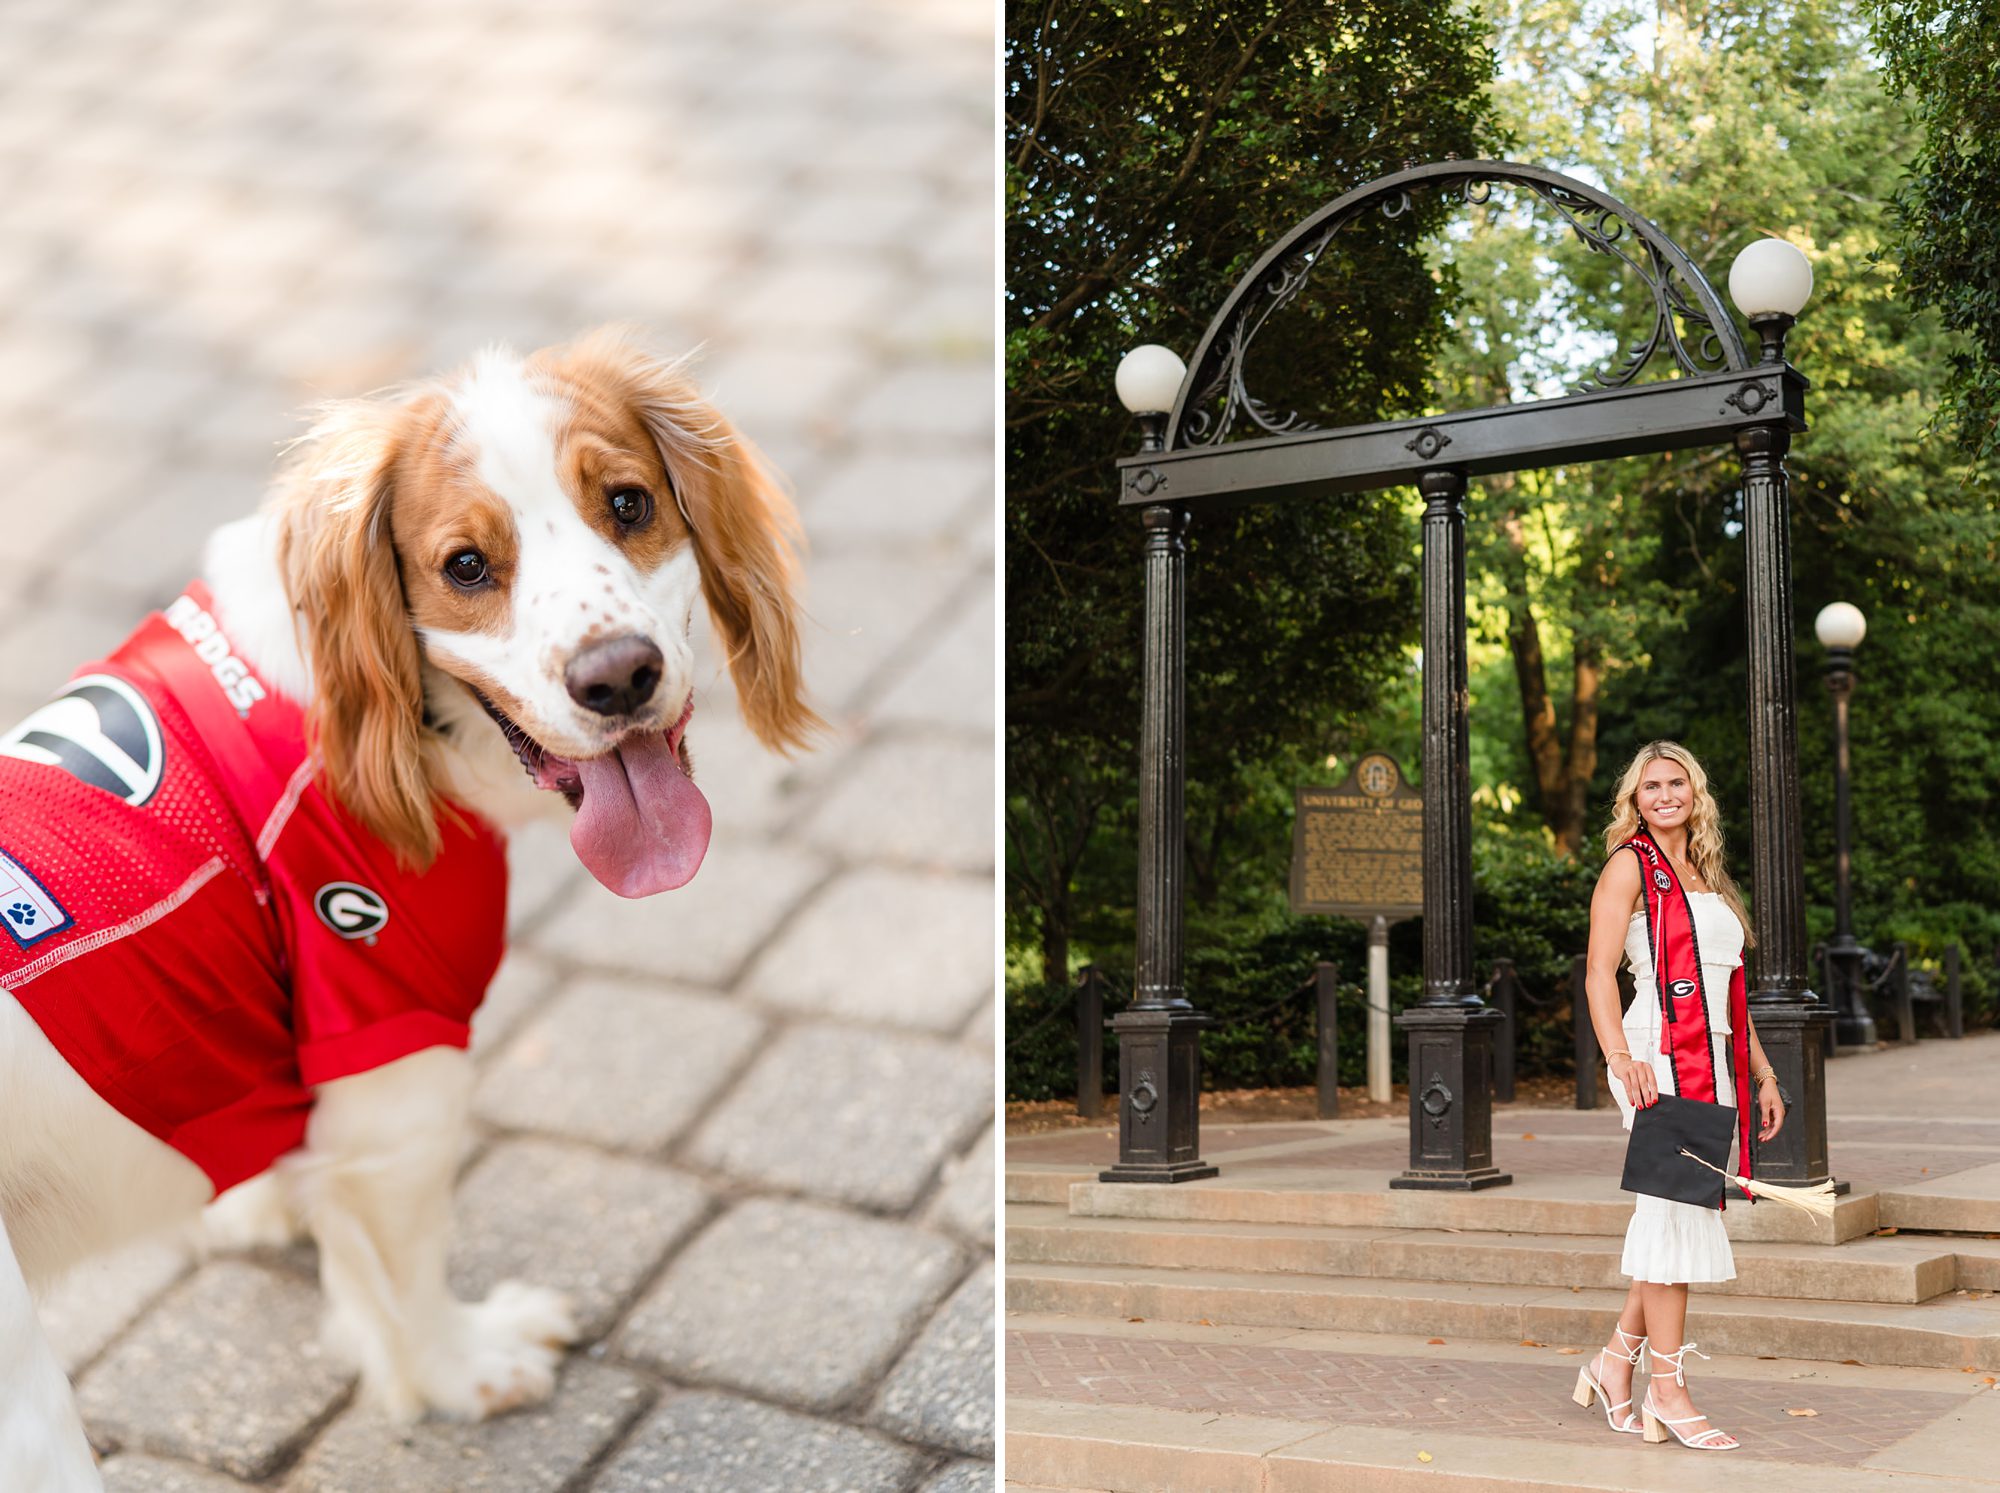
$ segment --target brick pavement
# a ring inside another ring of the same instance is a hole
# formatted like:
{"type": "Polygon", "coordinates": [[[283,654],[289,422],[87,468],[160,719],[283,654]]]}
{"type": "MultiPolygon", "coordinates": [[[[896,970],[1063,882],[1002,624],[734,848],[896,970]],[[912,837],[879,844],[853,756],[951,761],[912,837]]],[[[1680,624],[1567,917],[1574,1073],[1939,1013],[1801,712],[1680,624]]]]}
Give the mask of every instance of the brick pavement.
{"type": "Polygon", "coordinates": [[[786,764],[751,745],[711,648],[692,742],[717,822],[708,864],[687,890],[644,905],[621,904],[583,874],[558,833],[516,846],[510,962],[477,1026],[477,1131],[460,1188],[453,1278],[468,1293],[512,1275],[569,1290],[588,1334],[549,1405],[477,1426],[387,1427],[351,1405],[351,1380],[316,1349],[309,1248],[190,1264],[162,1245],[89,1266],[47,1304],[115,1493],[713,1490],[992,1487],[993,361],[992,8],[966,0],[765,1],[735,8],[625,0],[552,8],[468,0],[158,7],[141,0],[13,0],[0,10],[0,202],[0,721],[12,721],[182,584],[208,528],[254,507],[277,449],[310,403],[451,367],[489,340],[534,348],[608,319],[635,321],[662,351],[704,345],[703,383],[792,478],[811,542],[807,678],[839,733],[821,753],[786,764]]]}
{"type": "MultiPolygon", "coordinates": [[[[1008,1397],[1233,1413],[1387,1428],[1448,1426],[1452,1433],[1598,1446],[1606,1434],[1599,1409],[1583,1410],[1570,1401],[1579,1359],[1565,1357],[1548,1366],[1435,1353],[1427,1357],[1073,1333],[1010,1330],[1006,1335],[1008,1397]]],[[[1815,1383],[1810,1386],[1696,1374],[1697,1403],[1715,1405],[1717,1418],[1760,1459],[1807,1465],[1852,1466],[1964,1408],[1964,1394],[1815,1383]],[[1788,1415],[1790,1409],[1814,1409],[1811,1417],[1788,1415]]]]}

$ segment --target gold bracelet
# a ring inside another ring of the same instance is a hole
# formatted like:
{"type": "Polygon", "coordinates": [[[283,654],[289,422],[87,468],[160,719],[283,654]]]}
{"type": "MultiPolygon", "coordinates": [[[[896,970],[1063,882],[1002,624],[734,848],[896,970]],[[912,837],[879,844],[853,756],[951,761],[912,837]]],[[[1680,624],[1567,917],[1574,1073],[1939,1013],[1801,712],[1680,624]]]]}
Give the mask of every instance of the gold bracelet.
{"type": "Polygon", "coordinates": [[[1760,1085],[1767,1078],[1775,1081],[1776,1075],[1774,1066],[1767,1066],[1761,1070],[1753,1073],[1753,1083],[1760,1085]]]}
{"type": "Polygon", "coordinates": [[[1628,1051],[1621,1050],[1613,1053],[1606,1054],[1605,1060],[1608,1068],[1609,1063],[1613,1060],[1622,1058],[1628,1060],[1632,1060],[1632,1054],[1628,1051]]]}

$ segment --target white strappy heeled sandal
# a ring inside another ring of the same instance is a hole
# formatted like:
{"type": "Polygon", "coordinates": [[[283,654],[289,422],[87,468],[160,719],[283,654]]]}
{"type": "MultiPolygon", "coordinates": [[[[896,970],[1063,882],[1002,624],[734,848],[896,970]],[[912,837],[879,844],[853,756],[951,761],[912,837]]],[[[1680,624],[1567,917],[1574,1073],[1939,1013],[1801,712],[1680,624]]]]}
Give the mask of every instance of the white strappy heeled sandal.
{"type": "MultiPolygon", "coordinates": [[[[1572,1402],[1586,1408],[1590,1408],[1594,1397],[1603,1398],[1608,1425],[1615,1431],[1623,1433],[1638,1433],[1642,1427],[1635,1420],[1620,1424],[1619,1412],[1627,1410],[1632,1402],[1630,1398],[1614,1403],[1592,1369],[1593,1364],[1601,1371],[1601,1358],[1607,1355],[1624,1357],[1634,1368],[1635,1376],[1643,1356],[1648,1352],[1649,1337],[1636,1338],[1636,1344],[1623,1354],[1614,1354],[1610,1348],[1601,1348],[1587,1365],[1581,1367],[1572,1402]]],[[[1614,1331],[1623,1345],[1633,1337],[1620,1326],[1615,1326],[1614,1331]]]]}
{"type": "MultiPolygon", "coordinates": [[[[1650,1386],[1641,1405],[1644,1440],[1648,1443],[1663,1443],[1670,1432],[1682,1445],[1701,1450],[1721,1450],[1738,1449],[1741,1444],[1732,1438],[1725,1443],[1712,1438],[1727,1437],[1728,1433],[1712,1426],[1707,1430],[1684,1436],[1676,1427],[1706,1419],[1704,1415],[1696,1415],[1675,1420],[1669,1420],[1659,1415],[1652,1405],[1650,1386]]],[[[1689,1342],[1673,1353],[1653,1353],[1654,1360],[1673,1363],[1675,1384],[1686,1387],[1681,1357],[1691,1351],[1706,1361],[1710,1355],[1700,1354],[1694,1343],[1689,1342]]]]}

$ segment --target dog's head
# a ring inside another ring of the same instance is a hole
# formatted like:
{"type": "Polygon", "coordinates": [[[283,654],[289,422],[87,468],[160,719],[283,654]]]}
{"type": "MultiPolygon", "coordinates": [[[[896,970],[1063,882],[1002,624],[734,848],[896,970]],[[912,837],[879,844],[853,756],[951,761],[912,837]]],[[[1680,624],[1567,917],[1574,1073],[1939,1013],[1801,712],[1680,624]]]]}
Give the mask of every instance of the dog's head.
{"type": "Polygon", "coordinates": [[[527,358],[487,352],[461,375],[379,399],[335,406],[299,447],[278,493],[281,563],[315,682],[310,718],[330,786],[356,817],[408,860],[425,865],[440,843],[423,692],[426,661],[479,700],[538,788],[564,796],[576,810],[570,840],[587,869],[615,892],[636,897],[684,884],[697,870],[710,836],[710,809],[689,774],[682,738],[692,709],[693,659],[688,636],[697,595],[704,599],[725,648],[746,723],[773,750],[801,746],[821,724],[802,696],[795,604],[797,518],[762,460],[678,371],[606,333],[527,358]]]}

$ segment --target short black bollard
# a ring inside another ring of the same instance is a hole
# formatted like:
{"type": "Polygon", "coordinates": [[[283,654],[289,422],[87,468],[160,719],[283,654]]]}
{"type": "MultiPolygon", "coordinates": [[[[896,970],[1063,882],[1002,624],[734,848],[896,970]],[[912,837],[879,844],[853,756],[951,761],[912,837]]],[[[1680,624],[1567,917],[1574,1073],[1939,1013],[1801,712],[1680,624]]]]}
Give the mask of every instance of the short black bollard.
{"type": "Polygon", "coordinates": [[[1918,1039],[1915,1022],[1909,955],[1906,944],[1899,940],[1893,947],[1896,964],[1895,982],[1900,1042],[1913,1045],[1918,1039]]]}
{"type": "Polygon", "coordinates": [[[1515,1098],[1517,1013],[1517,977],[1512,959],[1496,959],[1489,989],[1488,1002],[1501,1012],[1503,1020],[1496,1034],[1494,1061],[1494,1095],[1497,1102],[1512,1102],[1515,1098]]]}
{"type": "Polygon", "coordinates": [[[1960,945],[1955,942],[1946,947],[1944,953],[1945,975],[1945,1015],[1947,1035],[1953,1039],[1963,1039],[1961,967],[1962,957],[1960,945]]]}
{"type": "Polygon", "coordinates": [[[1574,957],[1572,971],[1573,1017],[1575,1032],[1575,1109],[1592,1111],[1598,1107],[1596,1072],[1598,1060],[1598,1045],[1590,1016],[1586,984],[1588,962],[1585,954],[1574,957]]]}
{"type": "Polygon", "coordinates": [[[1338,1117],[1338,1081],[1339,1077],[1337,1007],[1338,967],[1332,963],[1320,960],[1315,967],[1314,985],[1316,994],[1317,1076],[1318,1118],[1333,1119],[1338,1117]]]}
{"type": "Polygon", "coordinates": [[[1101,1116],[1103,1105],[1103,977],[1095,965],[1086,965],[1082,970],[1076,993],[1077,1091],[1076,1107],[1079,1116],[1094,1119],[1101,1116]]]}

